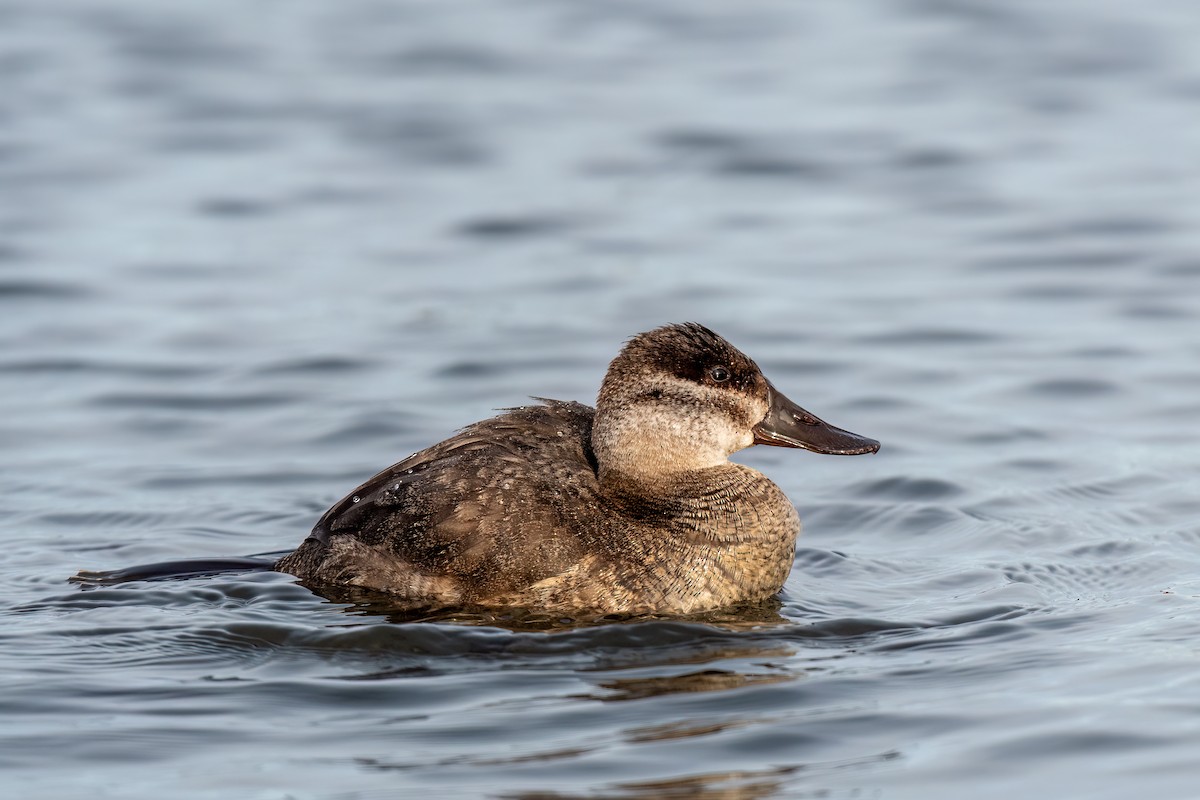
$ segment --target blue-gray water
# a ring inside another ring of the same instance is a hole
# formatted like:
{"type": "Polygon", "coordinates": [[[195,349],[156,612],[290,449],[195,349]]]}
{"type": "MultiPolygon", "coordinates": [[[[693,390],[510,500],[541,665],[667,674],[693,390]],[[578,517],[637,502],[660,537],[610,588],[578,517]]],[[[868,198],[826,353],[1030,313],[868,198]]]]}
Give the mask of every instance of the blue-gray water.
{"type": "Polygon", "coordinates": [[[834,798],[1195,798],[1200,771],[1200,21],[1190,0],[1027,2],[492,2],[0,0],[0,785],[20,798],[834,798]],[[326,601],[277,573],[79,589],[64,582],[76,569],[291,549],[324,508],[374,471],[527,394],[591,401],[607,363],[628,334],[682,319],[708,323],[753,356],[783,392],[833,423],[883,440],[879,456],[845,459],[758,448],[739,457],[768,473],[798,505],[806,529],[782,605],[753,614],[548,629],[517,619],[402,622],[379,608],[326,601]]]}

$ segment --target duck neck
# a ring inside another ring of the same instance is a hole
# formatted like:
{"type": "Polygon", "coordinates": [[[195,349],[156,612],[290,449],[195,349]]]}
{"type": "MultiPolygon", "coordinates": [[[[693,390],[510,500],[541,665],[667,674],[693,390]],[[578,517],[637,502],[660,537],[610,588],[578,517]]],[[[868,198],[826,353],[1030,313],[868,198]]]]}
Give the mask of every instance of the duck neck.
{"type": "Polygon", "coordinates": [[[656,487],[677,483],[679,479],[689,473],[729,465],[728,455],[736,449],[724,442],[716,425],[706,425],[691,419],[686,427],[677,416],[651,406],[642,406],[633,413],[609,414],[598,412],[593,426],[592,445],[598,467],[599,479],[602,485],[641,485],[651,492],[656,487]]]}

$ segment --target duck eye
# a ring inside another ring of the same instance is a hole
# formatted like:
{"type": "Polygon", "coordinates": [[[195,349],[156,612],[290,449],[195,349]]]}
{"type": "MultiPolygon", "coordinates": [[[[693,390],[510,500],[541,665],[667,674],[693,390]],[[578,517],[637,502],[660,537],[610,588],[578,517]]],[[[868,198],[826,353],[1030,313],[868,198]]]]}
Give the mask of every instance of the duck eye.
{"type": "Polygon", "coordinates": [[[728,369],[722,366],[717,366],[712,369],[710,373],[711,378],[716,382],[726,382],[730,377],[730,373],[728,369]]]}

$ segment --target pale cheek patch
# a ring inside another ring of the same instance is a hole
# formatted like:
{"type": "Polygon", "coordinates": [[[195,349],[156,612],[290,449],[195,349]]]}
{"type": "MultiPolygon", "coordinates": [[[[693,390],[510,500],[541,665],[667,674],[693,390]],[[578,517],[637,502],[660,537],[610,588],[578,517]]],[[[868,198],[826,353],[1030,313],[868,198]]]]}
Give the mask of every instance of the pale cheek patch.
{"type": "Polygon", "coordinates": [[[765,401],[722,390],[716,390],[670,376],[657,376],[644,384],[655,390],[653,398],[642,395],[615,413],[610,412],[598,421],[594,443],[603,464],[633,473],[699,469],[726,464],[729,455],[753,444],[752,426],[766,414],[765,401]]]}

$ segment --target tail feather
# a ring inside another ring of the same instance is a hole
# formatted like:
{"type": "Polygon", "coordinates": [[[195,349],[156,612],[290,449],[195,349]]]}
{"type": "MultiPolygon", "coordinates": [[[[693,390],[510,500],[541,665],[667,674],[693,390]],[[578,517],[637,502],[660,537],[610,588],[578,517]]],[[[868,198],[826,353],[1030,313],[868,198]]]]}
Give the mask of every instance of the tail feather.
{"type": "Polygon", "coordinates": [[[263,557],[231,557],[227,558],[207,558],[166,561],[107,571],[82,570],[67,581],[90,586],[111,585],[135,581],[149,581],[188,578],[236,572],[249,572],[270,571],[275,568],[276,559],[263,557]]]}

